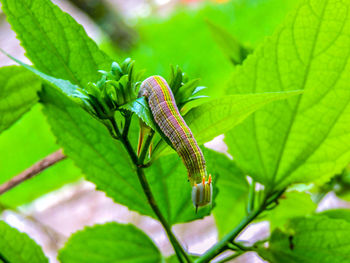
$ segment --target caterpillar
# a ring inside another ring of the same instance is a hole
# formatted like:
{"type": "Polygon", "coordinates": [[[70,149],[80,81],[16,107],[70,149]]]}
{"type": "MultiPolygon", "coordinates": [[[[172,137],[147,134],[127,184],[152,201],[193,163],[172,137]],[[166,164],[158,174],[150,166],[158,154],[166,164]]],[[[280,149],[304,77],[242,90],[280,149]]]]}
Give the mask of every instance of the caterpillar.
{"type": "Polygon", "coordinates": [[[160,76],[151,76],[143,81],[140,87],[138,97],[144,96],[147,100],[154,119],[159,128],[170,141],[176,151],[182,160],[187,169],[188,179],[192,187],[192,200],[197,212],[198,207],[207,205],[211,203],[212,195],[212,180],[210,174],[206,182],[207,174],[205,160],[203,154],[196,141],[191,131],[180,114],[171,90],[165,79],[160,76]]]}

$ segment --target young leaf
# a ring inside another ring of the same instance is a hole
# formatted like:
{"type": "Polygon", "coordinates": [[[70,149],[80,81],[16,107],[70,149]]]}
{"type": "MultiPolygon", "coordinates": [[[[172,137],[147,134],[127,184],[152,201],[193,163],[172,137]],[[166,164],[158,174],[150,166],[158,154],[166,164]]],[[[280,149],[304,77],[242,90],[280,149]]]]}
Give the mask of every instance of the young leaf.
{"type": "Polygon", "coordinates": [[[292,220],[289,225],[287,233],[279,230],[275,230],[272,235],[267,249],[261,248],[258,252],[262,257],[272,263],[287,262],[310,263],[338,263],[349,262],[350,258],[349,249],[350,251],[350,222],[340,219],[333,219],[322,216],[316,216],[308,218],[297,218],[292,220]]]}
{"type": "Polygon", "coordinates": [[[0,68],[0,133],[8,128],[15,122],[35,104],[38,100],[37,93],[41,86],[41,81],[32,74],[23,68],[16,66],[9,66],[0,68]]]}
{"type": "Polygon", "coordinates": [[[241,122],[251,114],[260,108],[271,102],[278,100],[282,100],[302,93],[299,91],[289,91],[287,92],[270,92],[258,94],[244,94],[232,95],[212,100],[197,107],[190,110],[185,116],[186,123],[189,125],[198,143],[201,144],[207,142],[215,137],[228,131],[241,122]]]}
{"type": "Polygon", "coordinates": [[[49,0],[1,0],[3,10],[6,15],[9,22],[16,33],[26,51],[27,56],[39,70],[56,78],[68,80],[72,83],[80,86],[84,86],[91,81],[96,82],[99,78],[98,70],[105,69],[109,69],[112,62],[97,46],[95,42],[88,37],[83,27],[76,22],[72,17],[61,10],[49,0]]]}
{"type": "Polygon", "coordinates": [[[285,91],[299,89],[304,89],[303,95],[269,105],[262,110],[256,113],[226,136],[226,141],[232,154],[242,168],[258,181],[272,188],[282,188],[290,183],[299,182],[307,182],[315,180],[325,180],[342,170],[350,161],[350,128],[349,124],[350,118],[350,65],[349,61],[350,53],[350,2],[334,0],[303,0],[296,9],[285,21],[272,37],[266,40],[235,72],[228,92],[232,94],[249,92],[258,93],[270,91],[285,91]]]}
{"type": "Polygon", "coordinates": [[[150,127],[154,130],[158,130],[157,125],[153,119],[153,117],[145,97],[140,97],[120,107],[121,108],[136,113],[139,118],[150,127]]]}
{"type": "Polygon", "coordinates": [[[40,246],[35,243],[27,234],[19,232],[17,229],[11,227],[3,221],[0,220],[0,260],[6,263],[8,262],[23,263],[29,263],[27,262],[36,263],[45,263],[49,261],[44,254],[40,246]]]}
{"type": "Polygon", "coordinates": [[[106,224],[89,227],[72,235],[66,244],[64,248],[59,251],[58,259],[59,259],[61,263],[103,263],[108,262],[153,263],[161,263],[161,255],[158,249],[149,237],[143,232],[134,226],[130,225],[124,225],[116,223],[108,223],[106,224]]]}

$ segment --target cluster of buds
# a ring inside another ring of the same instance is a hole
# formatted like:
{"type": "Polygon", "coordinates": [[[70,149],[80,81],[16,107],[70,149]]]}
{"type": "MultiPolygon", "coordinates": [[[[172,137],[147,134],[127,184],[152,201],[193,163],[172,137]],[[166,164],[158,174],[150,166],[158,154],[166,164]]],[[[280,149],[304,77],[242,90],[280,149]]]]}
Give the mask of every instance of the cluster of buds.
{"type": "Polygon", "coordinates": [[[189,80],[189,79],[186,73],[182,72],[182,70],[178,66],[175,68],[171,67],[171,74],[169,84],[170,88],[171,88],[175,98],[175,100],[180,111],[183,113],[183,109],[185,105],[191,101],[206,97],[208,96],[203,95],[199,95],[198,93],[207,87],[198,86],[200,79],[195,79],[189,80]]]}
{"type": "Polygon", "coordinates": [[[82,94],[81,99],[83,103],[83,107],[91,114],[100,119],[108,119],[113,118],[115,111],[117,111],[119,107],[133,100],[137,97],[137,87],[139,84],[134,72],[134,61],[129,58],[120,64],[113,61],[110,72],[99,70],[102,75],[101,79],[96,83],[89,83],[87,88],[78,90],[82,94]]]}

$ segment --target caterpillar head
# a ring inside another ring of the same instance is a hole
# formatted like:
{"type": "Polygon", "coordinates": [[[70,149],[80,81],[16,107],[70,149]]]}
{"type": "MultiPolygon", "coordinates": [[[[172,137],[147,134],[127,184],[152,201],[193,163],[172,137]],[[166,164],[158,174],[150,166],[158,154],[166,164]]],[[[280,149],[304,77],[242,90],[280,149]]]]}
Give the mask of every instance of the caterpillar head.
{"type": "Polygon", "coordinates": [[[212,197],[212,179],[210,174],[207,182],[204,176],[202,182],[198,184],[195,184],[192,188],[192,199],[193,203],[196,208],[196,213],[198,209],[198,207],[205,206],[211,203],[212,197]]]}

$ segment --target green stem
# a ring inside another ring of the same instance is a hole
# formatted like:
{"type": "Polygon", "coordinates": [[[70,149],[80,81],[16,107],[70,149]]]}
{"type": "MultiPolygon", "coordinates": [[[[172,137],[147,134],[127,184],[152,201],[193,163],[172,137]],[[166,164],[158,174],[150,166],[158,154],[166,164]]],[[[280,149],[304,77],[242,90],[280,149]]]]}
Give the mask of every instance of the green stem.
{"type": "Polygon", "coordinates": [[[144,167],[144,163],[143,163],[145,159],[147,152],[152,141],[153,137],[155,133],[152,129],[151,131],[148,135],[143,148],[139,158],[139,165],[143,165],[141,166],[144,167]]]}
{"type": "Polygon", "coordinates": [[[196,260],[195,259],[195,263],[203,263],[208,262],[215,257],[227,249],[227,244],[234,241],[237,236],[259,215],[264,211],[266,207],[277,200],[283,193],[285,190],[284,188],[282,191],[276,192],[266,196],[266,197],[261,205],[258,209],[254,210],[250,213],[240,222],[238,226],[225,236],[217,243],[206,252],[201,257],[196,260]]]}
{"type": "MultiPolygon", "coordinates": [[[[185,262],[192,262],[183,248],[172,232],[170,227],[161,212],[155,200],[152,192],[148,182],[145,176],[143,169],[140,165],[141,159],[139,160],[127,136],[123,137],[120,136],[120,132],[114,119],[114,117],[111,122],[119,138],[121,138],[121,141],[132,160],[132,161],[136,168],[138,178],[141,184],[142,188],[153,211],[161,223],[165,230],[171,243],[180,262],[184,262],[183,256],[185,258],[185,262]]],[[[147,152],[147,148],[145,151],[147,152]]]]}
{"type": "Polygon", "coordinates": [[[127,137],[129,131],[131,120],[132,115],[128,113],[127,114],[125,117],[125,121],[123,131],[123,135],[122,133],[123,138],[127,137]]]}
{"type": "Polygon", "coordinates": [[[216,262],[217,263],[222,263],[227,262],[240,256],[245,253],[241,251],[242,252],[237,252],[231,255],[216,262]]]}
{"type": "Polygon", "coordinates": [[[213,258],[224,251],[227,247],[227,243],[228,243],[235,239],[247,225],[248,225],[261,213],[260,209],[258,210],[253,211],[249,214],[240,222],[238,226],[225,236],[217,243],[211,248],[203,255],[194,262],[196,263],[201,263],[208,262],[213,258]]]}

